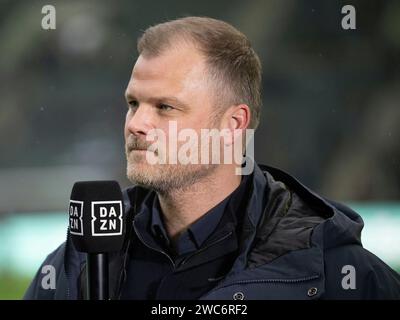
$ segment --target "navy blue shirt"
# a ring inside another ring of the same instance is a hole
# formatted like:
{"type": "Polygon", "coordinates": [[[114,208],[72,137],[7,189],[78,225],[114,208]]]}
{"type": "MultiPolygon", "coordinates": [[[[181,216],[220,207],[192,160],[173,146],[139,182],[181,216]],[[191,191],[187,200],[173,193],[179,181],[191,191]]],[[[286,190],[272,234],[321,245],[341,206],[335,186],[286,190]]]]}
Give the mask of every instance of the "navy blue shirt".
{"type": "Polygon", "coordinates": [[[199,249],[207,238],[213,233],[225,210],[226,205],[233,193],[232,193],[196,221],[186,230],[181,234],[175,243],[171,243],[166,231],[161,215],[161,209],[158,197],[154,197],[152,208],[151,230],[153,234],[160,242],[159,244],[168,250],[172,257],[176,260],[182,259],[184,257],[189,253],[193,252],[199,249]]]}
{"type": "Polygon", "coordinates": [[[243,216],[245,202],[251,176],[243,176],[239,187],[213,208],[206,213],[179,236],[173,246],[169,239],[162,218],[162,214],[158,198],[155,192],[151,192],[146,198],[140,207],[134,219],[133,228],[133,240],[130,247],[126,278],[122,288],[121,299],[196,299],[214,287],[230,269],[237,255],[238,243],[235,230],[238,216],[243,216]]]}

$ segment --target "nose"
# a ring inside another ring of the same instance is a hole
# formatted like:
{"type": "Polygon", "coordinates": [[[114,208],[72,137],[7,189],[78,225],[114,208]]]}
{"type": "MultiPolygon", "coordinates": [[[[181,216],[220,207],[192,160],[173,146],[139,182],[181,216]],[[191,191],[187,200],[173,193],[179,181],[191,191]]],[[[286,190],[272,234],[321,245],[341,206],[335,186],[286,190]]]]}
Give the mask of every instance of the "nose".
{"type": "Polygon", "coordinates": [[[134,136],[146,135],[150,129],[154,128],[154,119],[151,106],[142,104],[135,109],[130,109],[127,114],[126,119],[126,125],[125,123],[127,133],[133,134],[134,136]]]}

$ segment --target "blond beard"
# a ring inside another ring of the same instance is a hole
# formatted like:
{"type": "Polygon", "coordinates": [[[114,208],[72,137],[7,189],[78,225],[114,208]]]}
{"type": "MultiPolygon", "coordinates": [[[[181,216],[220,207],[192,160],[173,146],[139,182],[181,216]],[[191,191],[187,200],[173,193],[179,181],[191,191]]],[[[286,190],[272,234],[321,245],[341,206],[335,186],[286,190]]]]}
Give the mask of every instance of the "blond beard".
{"type": "MultiPolygon", "coordinates": [[[[127,162],[127,177],[132,183],[155,191],[161,194],[166,194],[173,192],[185,190],[197,183],[210,177],[218,169],[218,164],[179,164],[179,162],[176,164],[156,164],[152,165],[146,162],[145,155],[135,155],[130,150],[136,147],[143,148],[147,148],[148,144],[135,139],[128,139],[125,145],[125,150],[127,162]]],[[[218,128],[221,120],[221,113],[217,112],[211,116],[209,128],[218,128]]]]}
{"type": "Polygon", "coordinates": [[[164,164],[154,164],[154,165],[147,163],[144,155],[137,156],[126,150],[127,164],[127,177],[132,183],[155,191],[161,194],[166,194],[187,189],[198,182],[206,179],[215,171],[218,166],[217,164],[164,164]]]}

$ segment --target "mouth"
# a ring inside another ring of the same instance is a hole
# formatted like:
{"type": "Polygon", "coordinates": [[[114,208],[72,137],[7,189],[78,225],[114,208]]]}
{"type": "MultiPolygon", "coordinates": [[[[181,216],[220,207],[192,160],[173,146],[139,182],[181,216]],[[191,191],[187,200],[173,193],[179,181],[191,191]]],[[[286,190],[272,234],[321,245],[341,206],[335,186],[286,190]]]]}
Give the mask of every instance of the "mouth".
{"type": "Polygon", "coordinates": [[[157,155],[158,154],[158,150],[151,145],[149,146],[143,146],[145,145],[139,146],[138,145],[131,143],[133,144],[127,144],[126,147],[127,153],[131,153],[134,152],[138,154],[145,154],[146,151],[151,152],[157,155]]]}
{"type": "Polygon", "coordinates": [[[144,149],[133,149],[132,152],[140,152],[145,153],[146,152],[150,152],[150,150],[144,149]]]}
{"type": "Polygon", "coordinates": [[[128,144],[127,148],[128,152],[135,151],[144,151],[148,149],[144,147],[140,147],[138,148],[139,147],[129,146],[128,144]]]}
{"type": "Polygon", "coordinates": [[[129,153],[134,152],[144,153],[147,152],[151,152],[156,153],[152,150],[148,149],[146,149],[130,148],[129,151],[129,153]]]}

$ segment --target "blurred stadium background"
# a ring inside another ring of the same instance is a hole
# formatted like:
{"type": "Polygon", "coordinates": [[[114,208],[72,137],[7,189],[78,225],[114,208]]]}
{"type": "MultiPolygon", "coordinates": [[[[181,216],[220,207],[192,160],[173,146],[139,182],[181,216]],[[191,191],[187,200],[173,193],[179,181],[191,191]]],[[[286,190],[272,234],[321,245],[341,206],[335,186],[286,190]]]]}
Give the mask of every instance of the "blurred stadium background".
{"type": "Polygon", "coordinates": [[[256,161],[282,168],[297,176],[302,182],[325,196],[348,204],[363,216],[366,226],[363,233],[364,246],[400,272],[400,6],[400,1],[320,1],[316,0],[202,1],[48,1],[0,0],[0,295],[0,299],[20,299],[44,257],[65,239],[67,219],[66,209],[73,183],[78,180],[117,179],[123,187],[130,184],[125,177],[123,126],[125,111],[123,93],[136,57],[135,44],[139,33],[151,24],[186,15],[204,15],[226,20],[247,34],[259,54],[263,64],[263,108],[262,121],[255,138],[256,161]],[[48,3],[54,5],[57,13],[57,30],[42,30],[41,25],[41,8],[48,3]],[[341,29],[341,8],[346,4],[355,5],[357,15],[357,30],[341,29]]]}

